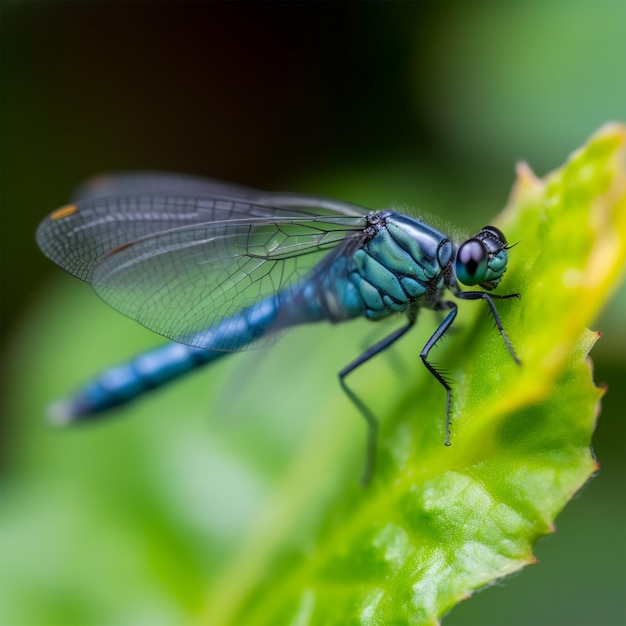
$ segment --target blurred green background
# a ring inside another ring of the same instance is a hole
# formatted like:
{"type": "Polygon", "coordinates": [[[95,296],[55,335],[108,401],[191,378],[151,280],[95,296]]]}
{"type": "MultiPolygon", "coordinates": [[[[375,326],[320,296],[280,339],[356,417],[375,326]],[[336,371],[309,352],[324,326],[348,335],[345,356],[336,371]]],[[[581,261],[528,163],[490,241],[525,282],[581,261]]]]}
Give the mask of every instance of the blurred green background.
{"type": "MultiPolygon", "coordinates": [[[[58,624],[179,624],[195,614],[213,568],[227,562],[243,521],[255,508],[235,510],[222,504],[232,490],[249,488],[250,479],[225,451],[239,450],[268,476],[279,476],[294,440],[304,444],[309,428],[305,417],[263,426],[274,434],[269,450],[257,450],[261,426],[246,420],[261,395],[284,388],[278,403],[286,415],[302,402],[314,381],[327,379],[332,390],[336,371],[349,360],[359,343],[324,330],[300,331],[266,355],[243,355],[129,412],[127,418],[75,433],[48,431],[41,418],[45,404],[102,368],[159,341],[108,309],[86,287],[65,276],[39,253],[34,242],[35,226],[46,213],[65,203],[74,187],[93,174],[109,170],[156,169],[201,174],[268,189],[294,190],[338,197],[377,209],[397,203],[440,215],[464,228],[482,227],[506,202],[517,161],[525,159],[539,176],[556,167],[597,128],[609,120],[626,120],[626,5],[622,2],[205,3],[99,2],[1,2],[2,63],[2,480],[3,484],[1,623],[18,626],[58,624]],[[221,435],[204,440],[212,401],[239,414],[231,431],[218,419],[221,435]],[[231,402],[234,377],[250,376],[242,400],[231,402]],[[154,419],[154,411],[170,402],[179,409],[179,419],[154,419]],[[205,526],[219,528],[225,541],[205,545],[205,526]],[[275,385],[253,375],[260,369],[269,370],[275,385]],[[307,362],[296,357],[308,345],[307,362]]],[[[625,346],[626,295],[623,288],[595,327],[605,335],[592,352],[596,380],[609,385],[593,446],[603,469],[557,520],[558,533],[536,546],[539,564],[457,606],[443,624],[546,625],[622,624],[626,621],[625,346]]],[[[259,487],[243,502],[258,502],[269,496],[259,487]]]]}

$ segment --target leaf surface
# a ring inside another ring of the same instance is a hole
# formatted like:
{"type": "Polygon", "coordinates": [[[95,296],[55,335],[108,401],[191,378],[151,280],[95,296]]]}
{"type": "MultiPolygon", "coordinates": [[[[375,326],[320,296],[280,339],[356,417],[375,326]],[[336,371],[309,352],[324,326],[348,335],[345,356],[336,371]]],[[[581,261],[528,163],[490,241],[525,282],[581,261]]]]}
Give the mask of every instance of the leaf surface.
{"type": "Polygon", "coordinates": [[[503,324],[523,363],[515,365],[482,302],[463,302],[456,329],[431,354],[453,381],[452,445],[445,448],[445,395],[416,357],[437,322],[426,312],[415,330],[392,351],[356,371],[349,382],[381,418],[377,473],[367,490],[357,487],[364,456],[365,426],[337,386],[336,373],[364,347],[359,325],[296,329],[271,350],[237,356],[137,404],[121,419],[52,434],[39,426],[43,401],[85,380],[90,372],[124,358],[120,345],[133,353],[137,346],[134,324],[109,311],[79,284],[48,299],[38,327],[33,323],[20,345],[20,355],[38,354],[37,364],[17,356],[12,390],[27,418],[23,463],[41,479],[18,492],[20,501],[2,521],[3,534],[15,548],[2,599],[5,623],[134,623],[177,624],[435,624],[454,605],[478,589],[532,562],[535,540],[552,531],[555,517],[598,467],[589,448],[603,390],[594,386],[588,354],[599,335],[588,330],[622,278],[626,256],[626,129],[611,124],[598,132],[559,169],[540,180],[521,164],[507,208],[494,221],[512,244],[509,268],[497,292],[520,292],[523,298],[495,302],[503,324]]]}

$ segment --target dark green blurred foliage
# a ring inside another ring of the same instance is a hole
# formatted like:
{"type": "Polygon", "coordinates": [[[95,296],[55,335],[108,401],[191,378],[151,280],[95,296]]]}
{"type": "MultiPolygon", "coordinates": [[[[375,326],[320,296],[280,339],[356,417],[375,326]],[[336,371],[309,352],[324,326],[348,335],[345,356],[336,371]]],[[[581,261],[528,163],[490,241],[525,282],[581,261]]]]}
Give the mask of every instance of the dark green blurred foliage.
{"type": "MultiPolygon", "coordinates": [[[[36,250],[33,234],[40,217],[65,202],[74,187],[87,177],[108,170],[157,169],[202,174],[264,188],[290,189],[341,197],[376,209],[395,203],[437,214],[464,228],[480,227],[505,204],[516,160],[526,160],[540,176],[557,165],[594,130],[610,119],[626,120],[626,6],[621,2],[325,3],[138,3],[6,2],[1,3],[2,178],[1,182],[3,481],[19,523],[19,502],[40,488],[57,458],[37,459],[43,448],[32,447],[25,435],[40,418],[19,405],[14,373],[34,369],[38,345],[25,339],[27,325],[53,334],[60,323],[71,327],[82,314],[73,308],[49,320],[42,293],[69,281],[36,250]]],[[[623,591],[626,580],[624,558],[626,509],[624,475],[625,294],[623,288],[596,327],[604,335],[592,352],[597,380],[609,385],[594,443],[603,470],[558,519],[559,532],[536,547],[540,564],[457,607],[444,624],[622,624],[626,618],[623,591]]],[[[134,468],[112,468],[131,507],[143,507],[145,522],[137,536],[163,533],[162,541],[177,543],[159,524],[158,503],[137,501],[132,482],[146,469],[139,453],[134,468]]],[[[73,534],[59,519],[32,519],[17,524],[27,534],[37,523],[50,533],[50,543],[73,534]]],[[[184,554],[179,562],[154,564],[159,576],[176,580],[178,568],[194,568],[194,555],[184,554]]],[[[81,351],[91,349],[79,343],[55,355],[60,367],[81,368],[81,351]]],[[[50,623],[71,623],[73,612],[82,616],[79,588],[67,598],[67,612],[50,617],[50,623]]],[[[117,542],[113,523],[109,535],[93,538],[112,550],[130,549],[117,542]]],[[[64,570],[76,562],[52,551],[48,567],[64,570]]],[[[4,533],[2,550],[14,560],[10,533],[4,533]]],[[[72,490],[47,493],[47,498],[72,499],[72,490]]],[[[332,367],[343,365],[350,355],[331,354],[332,367]]],[[[180,603],[185,606],[195,594],[181,588],[180,603]]],[[[101,367],[125,355],[102,355],[101,367]]],[[[218,558],[222,546],[207,546],[210,556],[218,558]]],[[[96,490],[100,476],[84,471],[96,490]]],[[[281,400],[296,407],[296,395],[281,400]]],[[[48,386],[48,394],[67,392],[48,386]]],[[[124,512],[104,512],[113,519],[124,512]]],[[[514,252],[523,255],[525,241],[514,252]]]]}

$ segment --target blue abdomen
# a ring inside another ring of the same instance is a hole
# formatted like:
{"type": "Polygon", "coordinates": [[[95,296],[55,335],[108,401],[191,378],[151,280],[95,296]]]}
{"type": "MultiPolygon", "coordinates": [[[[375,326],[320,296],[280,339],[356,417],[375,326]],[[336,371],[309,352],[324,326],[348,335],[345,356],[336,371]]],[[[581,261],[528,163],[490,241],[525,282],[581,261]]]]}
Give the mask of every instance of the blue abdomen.
{"type": "Polygon", "coordinates": [[[185,342],[195,344],[171,343],[142,354],[127,362],[111,368],[80,389],[76,394],[50,407],[50,418],[57,423],[87,419],[98,414],[127,403],[146,392],[159,387],[191,371],[218,359],[232,351],[242,349],[258,340],[275,324],[280,309],[281,295],[274,295],[267,298],[195,336],[185,338],[185,342]]]}
{"type": "Polygon", "coordinates": [[[130,361],[108,369],[99,376],[84,386],[74,395],[51,406],[49,410],[50,418],[57,423],[86,419],[127,403],[150,390],[156,388],[224,355],[226,353],[195,348],[177,343],[169,343],[158,348],[140,355],[130,361]]]}

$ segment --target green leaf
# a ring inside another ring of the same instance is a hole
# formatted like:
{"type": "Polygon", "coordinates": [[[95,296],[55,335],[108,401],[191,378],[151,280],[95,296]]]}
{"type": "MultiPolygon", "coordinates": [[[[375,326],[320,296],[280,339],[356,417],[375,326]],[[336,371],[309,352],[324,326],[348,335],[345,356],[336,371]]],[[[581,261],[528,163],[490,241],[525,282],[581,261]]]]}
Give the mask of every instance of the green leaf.
{"type": "Polygon", "coordinates": [[[371,341],[371,323],[294,330],[273,349],[231,358],[127,409],[125,419],[105,420],[93,427],[54,432],[40,428],[43,404],[150,341],[135,325],[105,308],[84,286],[69,282],[47,295],[14,354],[13,410],[25,418],[18,436],[25,476],[5,497],[12,505],[1,523],[11,575],[3,580],[1,604],[5,623],[45,623],[260,624],[432,624],[475,590],[534,561],[532,547],[538,538],[552,531],[555,517],[598,467],[589,448],[602,390],[594,386],[587,355],[599,335],[587,330],[618,285],[626,257],[626,129],[616,124],[603,128],[560,169],[539,180],[522,164],[507,208],[495,222],[515,245],[499,293],[521,292],[522,300],[496,301],[502,322],[522,361],[519,367],[513,362],[483,303],[462,302],[458,329],[431,353],[454,381],[452,446],[445,448],[445,396],[416,356],[437,322],[427,311],[417,328],[390,353],[357,370],[349,382],[381,418],[377,473],[367,490],[357,487],[364,460],[365,426],[338,388],[335,373],[371,341]]]}
{"type": "Polygon", "coordinates": [[[443,413],[441,390],[426,376],[402,395],[403,386],[371,377],[367,382],[382,392],[391,387],[399,402],[384,421],[381,469],[372,487],[359,495],[345,491],[331,506],[330,521],[315,534],[310,552],[283,561],[263,586],[251,585],[250,595],[236,594],[236,601],[224,602],[221,588],[209,601],[216,615],[234,623],[396,623],[431,624],[472,591],[533,562],[532,547],[538,537],[552,531],[554,518],[597,468],[589,447],[602,391],[594,387],[586,357],[598,335],[586,330],[607,300],[623,270],[626,246],[626,205],[624,167],[625,130],[619,126],[607,126],[559,170],[538,181],[525,164],[518,167],[518,179],[506,211],[497,222],[512,242],[521,242],[511,252],[511,267],[501,288],[523,293],[522,303],[510,301],[499,304],[503,322],[524,364],[517,369],[485,314],[452,341],[440,361],[455,369],[454,446],[444,449],[441,419],[431,419],[443,413]]]}

